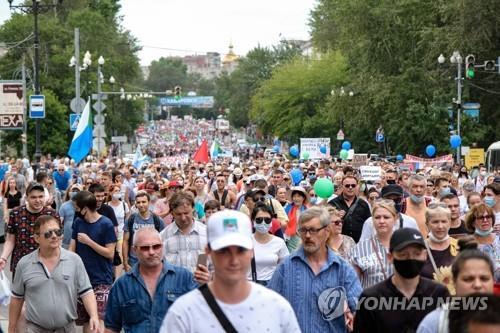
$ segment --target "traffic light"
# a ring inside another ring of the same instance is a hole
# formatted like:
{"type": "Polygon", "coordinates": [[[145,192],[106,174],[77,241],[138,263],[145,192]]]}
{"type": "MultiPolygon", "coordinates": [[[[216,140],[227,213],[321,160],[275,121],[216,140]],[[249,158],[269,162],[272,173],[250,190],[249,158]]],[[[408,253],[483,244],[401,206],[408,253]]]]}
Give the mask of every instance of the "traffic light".
{"type": "Polygon", "coordinates": [[[180,100],[181,98],[181,86],[175,86],[174,91],[174,95],[176,100],[180,100]]]}
{"type": "Polygon", "coordinates": [[[465,66],[465,72],[466,78],[471,79],[473,79],[475,75],[474,68],[475,62],[475,58],[473,55],[469,55],[466,57],[465,66]]]}
{"type": "Polygon", "coordinates": [[[484,70],[487,71],[494,71],[496,69],[496,65],[494,60],[487,60],[486,62],[485,60],[484,66],[484,70]]]}

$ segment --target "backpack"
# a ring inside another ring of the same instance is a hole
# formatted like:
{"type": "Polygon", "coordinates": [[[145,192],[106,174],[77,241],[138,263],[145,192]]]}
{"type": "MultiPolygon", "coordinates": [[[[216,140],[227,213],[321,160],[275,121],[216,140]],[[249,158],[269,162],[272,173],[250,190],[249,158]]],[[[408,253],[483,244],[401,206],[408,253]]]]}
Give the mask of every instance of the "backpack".
{"type": "MultiPolygon", "coordinates": [[[[128,223],[129,237],[128,242],[129,248],[129,252],[132,246],[133,236],[134,232],[133,225],[137,216],[140,213],[135,213],[131,216],[130,216],[127,222],[128,223]]],[[[155,214],[151,212],[149,213],[151,213],[153,217],[154,227],[160,233],[160,229],[162,221],[161,222],[160,217],[155,214]]]]}

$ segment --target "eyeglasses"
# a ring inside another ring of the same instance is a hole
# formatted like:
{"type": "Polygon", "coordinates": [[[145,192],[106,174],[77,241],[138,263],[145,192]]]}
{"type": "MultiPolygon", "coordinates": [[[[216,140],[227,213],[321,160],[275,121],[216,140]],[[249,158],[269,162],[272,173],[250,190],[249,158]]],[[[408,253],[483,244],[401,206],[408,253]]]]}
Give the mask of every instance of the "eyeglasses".
{"type": "Polygon", "coordinates": [[[332,224],[339,226],[337,225],[342,225],[343,223],[343,221],[342,220],[339,220],[331,222],[334,223],[332,224]]]}
{"type": "Polygon", "coordinates": [[[300,235],[304,235],[304,236],[308,233],[310,233],[312,235],[317,235],[319,232],[320,231],[326,228],[328,226],[324,226],[320,228],[300,228],[297,230],[300,235]]]}
{"type": "Polygon", "coordinates": [[[318,196],[314,193],[310,193],[309,196],[312,197],[316,197],[318,196]]]}
{"type": "Polygon", "coordinates": [[[370,202],[371,201],[377,200],[380,198],[377,196],[372,196],[374,197],[369,197],[370,202]]]}
{"type": "Polygon", "coordinates": [[[354,188],[358,185],[354,184],[347,184],[343,185],[345,188],[354,188]]]}
{"type": "Polygon", "coordinates": [[[260,196],[258,197],[254,197],[253,200],[255,202],[260,202],[258,201],[265,202],[266,198],[264,196],[260,196]]]}
{"type": "Polygon", "coordinates": [[[272,222],[272,218],[270,217],[256,217],[255,219],[255,223],[259,224],[263,223],[268,224],[272,222]]]}
{"type": "MultiPolygon", "coordinates": [[[[51,229],[53,230],[49,230],[43,233],[44,238],[47,239],[51,238],[53,233],[56,237],[58,237],[62,236],[63,232],[63,230],[61,229],[51,229]]],[[[40,235],[40,233],[37,233],[37,235],[40,235]]]]}
{"type": "Polygon", "coordinates": [[[481,216],[476,216],[476,220],[481,220],[479,221],[483,220],[486,221],[491,219],[494,217],[491,215],[485,215],[481,216]]]}
{"type": "Polygon", "coordinates": [[[136,248],[143,252],[147,252],[151,250],[152,248],[155,251],[159,250],[162,246],[162,244],[161,243],[157,243],[159,244],[147,245],[136,246],[136,248]]]}

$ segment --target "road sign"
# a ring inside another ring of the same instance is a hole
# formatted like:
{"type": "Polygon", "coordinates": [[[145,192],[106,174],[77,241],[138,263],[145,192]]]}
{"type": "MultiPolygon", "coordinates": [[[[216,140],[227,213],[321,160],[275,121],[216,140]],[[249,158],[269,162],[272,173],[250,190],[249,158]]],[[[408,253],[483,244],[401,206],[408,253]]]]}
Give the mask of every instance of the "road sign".
{"type": "Polygon", "coordinates": [[[93,150],[101,152],[105,149],[105,139],[103,138],[94,138],[93,141],[93,150]]]}
{"type": "Polygon", "coordinates": [[[100,114],[96,114],[94,118],[94,122],[97,124],[103,124],[105,122],[105,118],[104,115],[100,114]]]}
{"type": "MultiPolygon", "coordinates": [[[[107,100],[107,94],[101,93],[101,95],[100,99],[103,100],[107,100]]],[[[99,98],[99,94],[92,94],[92,99],[94,100],[98,100],[99,98]]]]}
{"type": "Polygon", "coordinates": [[[336,136],[338,141],[341,141],[345,139],[345,135],[342,129],[338,129],[340,130],[338,131],[336,136]]]}
{"type": "Polygon", "coordinates": [[[29,100],[29,104],[30,118],[33,119],[41,119],[45,118],[45,96],[43,95],[30,95],[29,100]]]}
{"type": "Polygon", "coordinates": [[[111,142],[116,143],[126,143],[127,141],[127,136],[112,136],[111,138],[111,142]]]}
{"type": "Polygon", "coordinates": [[[80,114],[72,113],[69,118],[70,130],[72,131],[76,131],[81,116],[80,114]]]}
{"type": "Polygon", "coordinates": [[[376,136],[376,142],[380,143],[384,141],[385,138],[383,133],[377,133],[376,136]]]}
{"type": "Polygon", "coordinates": [[[72,99],[70,103],[70,109],[74,112],[78,114],[82,113],[85,106],[86,102],[83,98],[76,98],[76,97],[72,99]],[[79,100],[79,105],[78,103],[79,100]]]}
{"type": "Polygon", "coordinates": [[[100,112],[104,111],[106,109],[106,105],[101,101],[99,100],[93,104],[93,107],[95,111],[100,112]]]}

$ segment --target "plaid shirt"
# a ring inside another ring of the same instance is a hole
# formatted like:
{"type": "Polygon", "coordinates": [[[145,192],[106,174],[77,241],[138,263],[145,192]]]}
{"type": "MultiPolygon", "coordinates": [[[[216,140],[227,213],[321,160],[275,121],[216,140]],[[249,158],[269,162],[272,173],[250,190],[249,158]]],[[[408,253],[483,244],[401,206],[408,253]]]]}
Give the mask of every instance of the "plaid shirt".
{"type": "Polygon", "coordinates": [[[189,233],[187,234],[182,234],[175,221],[167,226],[161,233],[161,238],[164,245],[164,251],[167,262],[177,266],[180,266],[185,268],[192,272],[195,271],[197,263],[198,255],[205,252],[205,248],[207,244],[207,235],[206,226],[202,223],[195,220],[189,233]]]}

